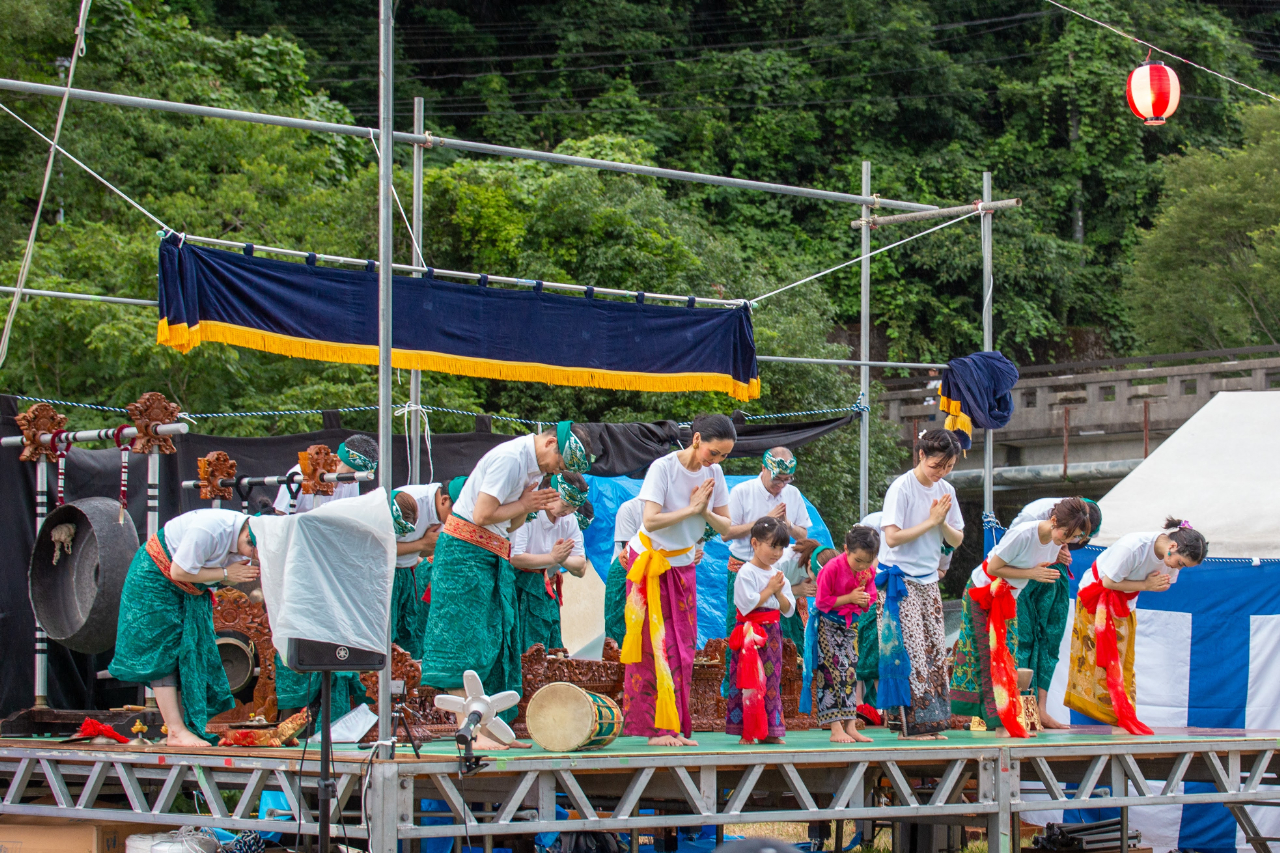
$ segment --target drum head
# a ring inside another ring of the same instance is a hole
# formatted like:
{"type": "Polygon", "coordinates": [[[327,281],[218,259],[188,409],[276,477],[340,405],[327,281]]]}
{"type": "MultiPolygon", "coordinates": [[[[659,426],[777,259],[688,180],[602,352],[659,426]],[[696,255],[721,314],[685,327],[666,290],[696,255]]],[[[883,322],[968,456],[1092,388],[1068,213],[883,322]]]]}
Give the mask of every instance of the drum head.
{"type": "Polygon", "coordinates": [[[526,722],[530,737],[547,752],[567,752],[579,749],[595,735],[598,721],[595,706],[590,696],[585,690],[567,682],[554,682],[538,690],[530,701],[526,713],[526,722]]]}

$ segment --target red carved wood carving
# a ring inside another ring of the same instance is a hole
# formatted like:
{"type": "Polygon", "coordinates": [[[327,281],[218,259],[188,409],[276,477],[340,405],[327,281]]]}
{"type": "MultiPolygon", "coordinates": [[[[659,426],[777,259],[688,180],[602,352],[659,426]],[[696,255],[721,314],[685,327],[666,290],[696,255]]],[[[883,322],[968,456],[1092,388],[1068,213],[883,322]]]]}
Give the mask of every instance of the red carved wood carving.
{"type": "Polygon", "coordinates": [[[339,462],[338,458],[326,445],[312,445],[305,451],[298,454],[299,464],[303,477],[301,488],[301,494],[330,496],[334,494],[336,484],[332,482],[324,482],[320,478],[323,473],[335,473],[339,462]]]}
{"type": "Polygon", "coordinates": [[[65,428],[67,417],[57,413],[49,403],[35,403],[26,412],[17,415],[14,420],[22,431],[24,440],[24,448],[20,456],[20,461],[29,462],[45,461],[56,462],[57,458],[51,446],[40,444],[40,434],[52,434],[65,428]]]}
{"type": "Polygon", "coordinates": [[[248,636],[254,645],[259,665],[259,672],[251,702],[246,704],[237,700],[236,707],[214,717],[210,722],[210,731],[216,731],[212,725],[245,722],[258,715],[274,721],[278,711],[275,687],[274,656],[275,651],[265,605],[251,600],[248,595],[236,589],[221,589],[217,591],[213,615],[215,631],[234,630],[248,636]]]}
{"type": "Polygon", "coordinates": [[[158,435],[154,432],[154,427],[176,422],[181,408],[177,404],[169,402],[160,392],[146,392],[137,402],[127,405],[126,410],[138,432],[131,445],[132,452],[142,454],[150,452],[154,448],[163,454],[174,454],[176,450],[170,437],[158,435]]]}
{"type": "Polygon", "coordinates": [[[235,478],[237,463],[222,451],[214,451],[197,460],[201,500],[230,500],[234,498],[232,486],[219,486],[220,480],[235,478]]]}

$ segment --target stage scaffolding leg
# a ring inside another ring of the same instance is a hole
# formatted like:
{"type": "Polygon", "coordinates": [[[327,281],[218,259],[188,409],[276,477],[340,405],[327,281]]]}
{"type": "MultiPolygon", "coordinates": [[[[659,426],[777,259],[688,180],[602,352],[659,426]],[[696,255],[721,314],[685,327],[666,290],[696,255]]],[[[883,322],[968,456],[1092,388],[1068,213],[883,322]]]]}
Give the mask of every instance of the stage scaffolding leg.
{"type": "MultiPolygon", "coordinates": [[[[159,454],[157,448],[152,448],[147,455],[147,542],[160,531],[159,517],[159,454]]],[[[148,685],[144,687],[145,706],[149,708],[156,707],[155,697],[152,688],[148,685]]]]}
{"type": "MultiPolygon", "coordinates": [[[[983,342],[984,351],[993,351],[993,314],[992,310],[993,288],[993,212],[984,212],[980,214],[981,232],[983,306],[982,310],[983,342]]],[[[984,468],[983,487],[984,513],[992,513],[994,504],[993,492],[994,431],[984,430],[984,468]]],[[[992,173],[983,172],[982,196],[983,202],[990,202],[992,198],[992,173]]]]}
{"type": "MultiPolygon", "coordinates": [[[[411,372],[410,394],[411,400],[411,425],[408,440],[410,444],[410,482],[414,484],[421,483],[421,416],[418,408],[421,404],[421,371],[414,368],[411,372]]],[[[414,245],[420,248],[422,244],[423,218],[422,184],[423,180],[423,146],[414,144],[413,149],[413,160],[412,231],[414,245]]],[[[414,97],[413,133],[422,137],[425,128],[424,115],[424,98],[414,97]]],[[[424,265],[425,259],[420,256],[412,261],[415,266],[424,265]]],[[[414,272],[412,277],[421,277],[421,272],[414,272]]]]}
{"type": "MultiPolygon", "coordinates": [[[[866,256],[871,252],[869,218],[872,209],[865,205],[861,207],[861,252],[863,256],[861,264],[860,327],[860,361],[870,360],[870,258],[866,256]]],[[[869,507],[869,457],[870,423],[869,413],[864,413],[860,419],[859,478],[859,519],[866,517],[869,507]]],[[[863,365],[860,369],[860,390],[865,405],[871,405],[869,366],[863,365]]],[[[862,195],[870,196],[871,174],[871,161],[862,161],[862,195]]]]}
{"type": "MultiPolygon", "coordinates": [[[[392,369],[391,365],[393,264],[393,196],[394,106],[393,67],[395,50],[394,37],[394,0],[380,0],[379,31],[379,125],[382,141],[379,164],[379,315],[378,426],[378,482],[389,494],[394,487],[392,468],[392,369]]],[[[390,737],[391,677],[390,626],[388,628],[386,665],[379,678],[378,699],[378,739],[383,742],[390,737]]],[[[370,850],[379,853],[395,853],[395,829],[392,823],[390,848],[374,845],[371,838],[370,850]]],[[[380,748],[381,757],[390,758],[393,753],[384,746],[380,748]]],[[[375,791],[375,804],[379,794],[375,791]]]]}
{"type": "MultiPolygon", "coordinates": [[[[48,707],[48,638],[33,610],[35,622],[35,642],[34,707],[48,707]]],[[[47,462],[39,460],[36,464],[36,507],[35,530],[37,537],[47,514],[48,473],[47,462]]]]}

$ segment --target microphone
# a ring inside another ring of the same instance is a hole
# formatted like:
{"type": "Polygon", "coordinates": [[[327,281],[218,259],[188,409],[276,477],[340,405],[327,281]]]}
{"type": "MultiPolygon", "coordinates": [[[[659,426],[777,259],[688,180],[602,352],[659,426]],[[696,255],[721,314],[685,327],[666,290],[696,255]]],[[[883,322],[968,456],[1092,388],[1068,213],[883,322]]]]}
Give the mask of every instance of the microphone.
{"type": "Polygon", "coordinates": [[[466,670],[463,677],[465,696],[461,697],[450,694],[438,694],[434,700],[435,707],[454,713],[461,724],[454,738],[459,746],[470,746],[477,731],[502,744],[511,744],[515,739],[515,734],[505,721],[497,717],[498,713],[519,704],[520,694],[515,691],[503,691],[491,697],[485,694],[481,680],[474,670],[466,670]]]}

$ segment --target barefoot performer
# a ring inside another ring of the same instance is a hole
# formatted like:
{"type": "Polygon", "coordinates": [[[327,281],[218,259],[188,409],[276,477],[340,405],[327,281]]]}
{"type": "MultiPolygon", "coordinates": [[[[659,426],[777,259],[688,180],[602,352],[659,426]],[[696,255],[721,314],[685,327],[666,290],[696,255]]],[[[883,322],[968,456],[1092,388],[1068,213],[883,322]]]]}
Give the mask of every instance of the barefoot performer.
{"type": "Polygon", "coordinates": [[[540,642],[546,651],[563,647],[560,610],[563,600],[561,567],[580,578],[587,570],[583,536],[576,511],[587,503],[588,485],[580,474],[568,472],[553,477],[550,484],[560,497],[555,503],[529,520],[513,534],[511,563],[515,570],[518,635],[518,646],[522,654],[540,642]]]}
{"type": "Polygon", "coordinates": [[[689,707],[697,635],[696,566],[694,552],[708,524],[722,536],[729,531],[728,492],[719,463],[728,456],[737,438],[732,421],[722,414],[696,416],[691,425],[692,438],[688,446],[651,463],[639,495],[644,502],[643,525],[628,545],[626,630],[620,658],[625,665],[623,734],[648,737],[650,744],[665,746],[694,745],[689,707]]]}
{"type": "Polygon", "coordinates": [[[1153,731],[1137,719],[1134,671],[1136,618],[1132,608],[1140,592],[1163,592],[1176,580],[1180,569],[1198,565],[1207,554],[1207,541],[1188,522],[1169,517],[1162,532],[1125,534],[1103,552],[1080,581],[1064,705],[1101,722],[1111,724],[1114,732],[1149,736],[1153,731]]]}
{"type": "MultiPolygon", "coordinates": [[[[510,536],[523,525],[528,514],[552,507],[560,499],[555,489],[536,489],[543,474],[559,474],[567,470],[585,473],[593,462],[591,438],[582,426],[565,420],[541,434],[521,436],[497,446],[484,455],[466,481],[438,539],[431,574],[432,600],[424,638],[422,684],[462,695],[464,671],[473,669],[480,677],[487,694],[522,689],[521,654],[518,643],[515,576],[509,560],[511,552],[510,536]]],[[[477,749],[496,749],[502,746],[482,735],[477,738],[477,749]]],[[[514,718],[515,707],[503,713],[504,719],[514,718]]]]}
{"type": "Polygon", "coordinates": [[[117,680],[150,684],[168,731],[168,746],[206,746],[215,741],[204,736],[209,718],[235,706],[216,643],[212,616],[213,584],[249,583],[258,577],[257,550],[244,513],[224,509],[196,509],[173,518],[135,553],[122,591],[115,650],[109,671],[117,680]]]}
{"type": "MultiPolygon", "coordinates": [[[[1017,634],[1017,666],[1033,670],[1032,687],[1036,690],[1039,720],[1044,729],[1066,729],[1070,726],[1057,720],[1048,712],[1047,703],[1048,692],[1057,666],[1062,640],[1065,635],[1070,608],[1069,579],[1073,577],[1071,570],[1071,553],[1087,545],[1091,537],[1098,536],[1103,518],[1096,503],[1088,498],[1080,498],[1089,510],[1089,532],[1070,541],[1054,567],[1060,574],[1053,584],[1036,583],[1028,585],[1017,598],[1018,621],[1017,634]]],[[[1065,498],[1046,498],[1027,503],[1010,525],[1010,529],[1028,521],[1043,521],[1049,519],[1055,506],[1065,498]]]]}
{"type": "Polygon", "coordinates": [[[987,729],[1002,737],[1028,737],[1018,685],[1015,658],[1019,633],[1017,600],[1031,580],[1052,587],[1061,575],[1055,564],[1069,558],[1066,543],[1090,532],[1088,506],[1079,498],[1066,498],[1053,507],[1048,520],[1023,522],[1010,528],[981,565],[974,570],[965,590],[962,607],[963,618],[951,681],[951,713],[983,719],[987,729]]]}
{"type": "Polygon", "coordinates": [[[781,693],[783,654],[780,618],[795,612],[796,600],[784,572],[775,568],[790,540],[786,522],[770,515],[757,520],[749,534],[754,556],[736,572],[734,593],[735,627],[729,637],[728,645],[735,653],[728,661],[729,689],[726,695],[726,734],[740,734],[740,743],[784,743],[785,731],[781,693]]]}
{"type": "Polygon", "coordinates": [[[805,660],[806,680],[800,700],[800,712],[809,714],[816,699],[816,715],[819,725],[830,725],[830,740],[837,743],[870,742],[856,727],[860,699],[857,687],[859,655],[859,618],[870,610],[876,599],[875,566],[880,547],[880,533],[872,527],[855,526],[845,536],[844,551],[821,568],[817,582],[816,611],[806,629],[805,660]]]}
{"type": "Polygon", "coordinates": [[[941,733],[950,727],[951,712],[946,672],[946,641],[938,579],[943,545],[956,548],[962,543],[964,524],[953,486],[943,479],[953,469],[962,447],[952,430],[936,429],[923,433],[917,443],[915,467],[896,479],[886,492],[881,526],[888,548],[880,565],[887,581],[883,607],[878,607],[880,672],[877,690],[877,708],[901,714],[900,738],[946,739],[941,733]]]}

